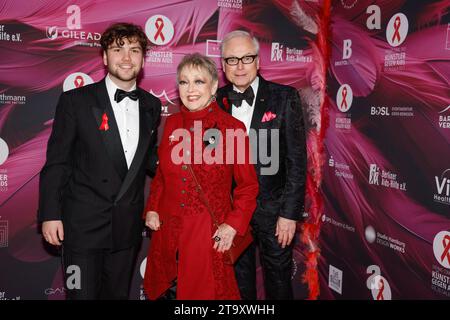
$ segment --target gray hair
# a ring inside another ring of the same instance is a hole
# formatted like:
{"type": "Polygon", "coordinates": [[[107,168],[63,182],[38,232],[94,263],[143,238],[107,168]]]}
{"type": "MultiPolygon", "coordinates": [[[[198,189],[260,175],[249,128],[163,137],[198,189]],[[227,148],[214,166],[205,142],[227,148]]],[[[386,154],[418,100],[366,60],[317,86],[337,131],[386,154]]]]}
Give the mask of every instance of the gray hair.
{"type": "Polygon", "coordinates": [[[250,39],[253,43],[256,52],[254,53],[259,54],[259,50],[260,46],[258,40],[248,32],[241,30],[235,30],[225,35],[223,39],[220,48],[221,46],[221,54],[223,58],[223,56],[224,48],[227,42],[232,39],[234,38],[241,37],[246,37],[250,39]]]}
{"type": "Polygon", "coordinates": [[[213,82],[218,81],[218,75],[216,63],[210,58],[201,54],[196,52],[196,53],[189,54],[183,57],[177,68],[177,82],[179,81],[179,77],[182,70],[186,67],[195,67],[200,68],[206,70],[211,77],[213,82]]]}

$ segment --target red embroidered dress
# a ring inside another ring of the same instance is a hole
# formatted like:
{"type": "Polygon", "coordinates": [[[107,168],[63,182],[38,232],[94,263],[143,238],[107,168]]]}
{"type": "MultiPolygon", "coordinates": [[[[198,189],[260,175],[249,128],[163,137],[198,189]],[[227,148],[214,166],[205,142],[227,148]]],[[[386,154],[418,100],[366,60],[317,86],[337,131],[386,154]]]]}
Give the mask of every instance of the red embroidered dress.
{"type": "Polygon", "coordinates": [[[145,211],[157,211],[163,223],[160,230],[153,232],[148,254],[144,285],[145,292],[150,299],[156,299],[170,287],[173,280],[177,277],[177,299],[240,299],[239,293],[232,266],[224,264],[222,254],[213,249],[214,241],[212,237],[216,230],[209,213],[198,194],[196,186],[185,163],[190,157],[193,169],[211,207],[220,223],[224,222],[233,227],[240,235],[245,232],[256,206],[256,199],[258,192],[258,182],[254,167],[249,160],[249,138],[245,135],[244,144],[238,144],[239,138],[226,139],[226,129],[239,129],[245,133],[245,125],[220,109],[215,102],[201,111],[192,112],[181,106],[181,112],[167,118],[161,142],[158,150],[159,164],[156,175],[151,185],[151,190],[145,211]],[[219,154],[219,150],[223,150],[222,163],[205,164],[219,154]],[[185,128],[188,135],[183,138],[173,130],[185,128]],[[174,163],[172,154],[185,156],[180,163],[174,163]],[[203,140],[204,131],[212,132],[215,138],[203,140]],[[191,147],[186,153],[180,151],[182,145],[191,147]],[[233,201],[230,197],[233,179],[236,185],[233,191],[233,201]],[[230,164],[226,163],[227,156],[234,161],[230,164]],[[238,153],[246,157],[238,159],[238,153]],[[203,153],[211,156],[202,157],[203,153]]]}

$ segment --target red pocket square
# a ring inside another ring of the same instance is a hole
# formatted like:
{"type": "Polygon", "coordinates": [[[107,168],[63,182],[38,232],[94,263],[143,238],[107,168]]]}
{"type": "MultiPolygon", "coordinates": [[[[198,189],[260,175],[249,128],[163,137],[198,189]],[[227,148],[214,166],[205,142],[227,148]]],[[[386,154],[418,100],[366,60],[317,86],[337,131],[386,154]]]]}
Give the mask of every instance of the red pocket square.
{"type": "Polygon", "coordinates": [[[267,122],[272,120],[276,118],[276,114],[273,113],[269,111],[265,113],[264,114],[262,118],[261,122],[267,122]]]}

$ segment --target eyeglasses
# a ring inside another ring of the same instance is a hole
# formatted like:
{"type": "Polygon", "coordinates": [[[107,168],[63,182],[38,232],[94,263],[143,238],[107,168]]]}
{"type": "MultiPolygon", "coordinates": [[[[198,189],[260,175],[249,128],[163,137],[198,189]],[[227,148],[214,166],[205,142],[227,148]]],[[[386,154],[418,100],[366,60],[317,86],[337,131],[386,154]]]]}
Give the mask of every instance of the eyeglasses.
{"type": "Polygon", "coordinates": [[[258,55],[257,54],[255,55],[247,55],[240,58],[236,57],[232,57],[224,58],[225,63],[231,66],[234,66],[239,64],[239,60],[240,61],[244,64],[249,64],[253,63],[255,59],[258,55]]]}

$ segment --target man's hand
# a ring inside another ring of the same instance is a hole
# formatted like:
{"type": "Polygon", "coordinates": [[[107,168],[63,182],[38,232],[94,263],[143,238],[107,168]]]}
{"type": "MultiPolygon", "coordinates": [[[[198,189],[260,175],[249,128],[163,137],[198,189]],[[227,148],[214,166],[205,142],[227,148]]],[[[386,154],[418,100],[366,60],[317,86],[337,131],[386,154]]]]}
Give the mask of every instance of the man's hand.
{"type": "Polygon", "coordinates": [[[156,231],[160,229],[162,223],[159,218],[159,214],[157,212],[153,211],[148,211],[146,214],[145,225],[151,229],[151,230],[156,231]]]}
{"type": "Polygon", "coordinates": [[[275,236],[278,236],[278,243],[282,246],[280,247],[284,248],[290,244],[294,236],[296,228],[296,221],[290,219],[284,218],[280,216],[277,221],[275,236]]]}
{"type": "Polygon", "coordinates": [[[60,246],[62,241],[64,240],[64,231],[63,224],[61,220],[49,220],[51,221],[47,221],[43,222],[42,227],[42,233],[46,241],[51,244],[54,245],[60,246]]]}

